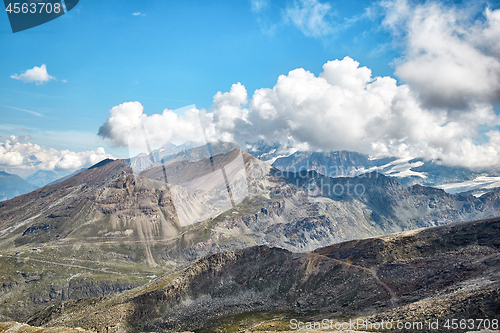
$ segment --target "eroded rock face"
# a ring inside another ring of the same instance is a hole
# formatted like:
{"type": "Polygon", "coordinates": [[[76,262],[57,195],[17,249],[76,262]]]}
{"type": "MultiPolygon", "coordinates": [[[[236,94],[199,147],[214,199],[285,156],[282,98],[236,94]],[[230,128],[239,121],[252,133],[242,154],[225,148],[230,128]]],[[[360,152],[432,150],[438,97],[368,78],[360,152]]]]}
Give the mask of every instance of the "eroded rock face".
{"type": "Polygon", "coordinates": [[[63,303],[57,307],[49,308],[33,316],[28,323],[35,325],[80,327],[101,332],[119,326],[126,331],[142,331],[147,332],[191,330],[213,325],[226,316],[254,311],[294,313],[298,315],[312,313],[322,316],[342,318],[371,315],[371,320],[424,320],[447,318],[465,318],[476,315],[486,318],[496,318],[500,305],[500,218],[462,223],[375,238],[346,242],[302,254],[295,254],[286,250],[262,246],[212,255],[199,259],[171,274],[159,278],[144,286],[107,298],[85,302],[63,303]]]}

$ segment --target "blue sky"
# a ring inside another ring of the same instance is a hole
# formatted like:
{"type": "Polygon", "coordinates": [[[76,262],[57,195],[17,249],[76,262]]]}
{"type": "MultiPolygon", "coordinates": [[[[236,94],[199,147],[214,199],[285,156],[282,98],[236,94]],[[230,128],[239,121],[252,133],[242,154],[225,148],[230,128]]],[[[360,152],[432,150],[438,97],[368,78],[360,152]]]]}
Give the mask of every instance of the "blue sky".
{"type": "MultiPolygon", "coordinates": [[[[2,16],[0,42],[4,46],[0,54],[1,66],[0,84],[2,104],[35,111],[44,116],[39,117],[0,106],[3,123],[49,131],[83,131],[96,132],[107,116],[110,108],[123,102],[140,100],[148,114],[161,112],[165,108],[175,109],[191,104],[206,108],[211,106],[213,95],[218,91],[227,91],[235,81],[243,83],[249,91],[274,85],[279,75],[300,67],[319,73],[324,62],[349,55],[372,69],[376,75],[391,75],[394,69],[388,64],[395,56],[386,32],[377,30],[377,25],[368,19],[355,25],[342,34],[320,38],[307,37],[291,24],[283,23],[282,11],[287,2],[275,3],[262,15],[252,11],[251,3],[246,1],[214,1],[209,3],[192,1],[103,1],[81,0],[75,10],[62,17],[24,32],[12,34],[6,15],[2,16]],[[9,76],[46,63],[48,72],[59,80],[38,86],[12,80],[9,76]],[[278,25],[271,33],[266,32],[265,24],[278,25]],[[377,54],[380,43],[387,43],[387,50],[377,54]],[[360,30],[367,34],[360,37],[360,30]],[[144,15],[132,16],[138,12],[144,15]]],[[[336,9],[341,20],[363,13],[370,2],[364,1],[336,9]]],[[[62,148],[65,143],[61,142],[58,148],[62,148]]]]}
{"type": "MultiPolygon", "coordinates": [[[[127,148],[97,136],[98,129],[106,122],[112,108],[126,102],[140,101],[146,115],[159,114],[166,108],[173,110],[192,104],[211,111],[214,95],[219,91],[229,93],[233,84],[240,82],[247,89],[249,102],[255,90],[274,87],[280,75],[286,75],[292,70],[301,68],[318,76],[323,71],[322,66],[329,61],[348,56],[371,70],[372,77],[389,76],[397,80],[398,85],[406,83],[395,72],[409,48],[404,35],[409,33],[387,23],[389,2],[300,0],[280,1],[109,1],[81,0],[77,7],[66,15],[40,26],[15,34],[11,32],[7,15],[0,15],[0,117],[0,142],[5,142],[12,134],[19,138],[29,135],[24,141],[50,148],[75,152],[92,151],[100,147],[118,157],[127,157],[127,148]],[[26,83],[11,77],[43,64],[52,79],[42,84],[26,83]],[[312,14],[304,12],[304,22],[300,22],[300,10],[324,9],[318,25],[307,26],[312,14]]],[[[459,11],[484,16],[485,7],[495,11],[497,3],[476,2],[474,6],[440,1],[442,11],[455,7],[459,11]]],[[[432,2],[403,2],[411,7],[424,6],[432,2]]],[[[357,148],[332,142],[331,148],[357,148]]],[[[496,107],[497,100],[490,98],[487,102],[496,107]]],[[[426,91],[418,91],[424,98],[426,91]]]]}

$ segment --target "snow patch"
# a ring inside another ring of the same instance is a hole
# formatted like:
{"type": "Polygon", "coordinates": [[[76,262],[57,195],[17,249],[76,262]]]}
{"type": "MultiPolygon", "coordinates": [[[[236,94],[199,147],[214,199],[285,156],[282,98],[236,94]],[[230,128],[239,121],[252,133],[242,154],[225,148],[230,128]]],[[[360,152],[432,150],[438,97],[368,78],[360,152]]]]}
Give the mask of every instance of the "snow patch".
{"type": "MultiPolygon", "coordinates": [[[[440,185],[435,187],[442,189],[448,193],[453,194],[465,192],[482,189],[490,189],[500,187],[500,177],[480,176],[473,180],[455,183],[440,185]]],[[[486,192],[481,192],[483,193],[478,193],[478,197],[479,196],[486,192]]]]}

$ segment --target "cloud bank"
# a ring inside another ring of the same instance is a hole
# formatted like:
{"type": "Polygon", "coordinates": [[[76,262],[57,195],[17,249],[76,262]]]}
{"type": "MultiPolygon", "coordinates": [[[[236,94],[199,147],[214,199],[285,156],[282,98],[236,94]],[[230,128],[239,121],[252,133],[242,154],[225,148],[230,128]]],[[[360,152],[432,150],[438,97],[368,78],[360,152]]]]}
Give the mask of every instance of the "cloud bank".
{"type": "Polygon", "coordinates": [[[51,80],[55,80],[55,77],[48,74],[45,63],[39,67],[35,66],[35,67],[26,71],[19,75],[17,73],[9,77],[13,79],[21,80],[25,83],[35,83],[36,85],[40,85],[46,83],[51,80]]]}
{"type": "Polygon", "coordinates": [[[500,10],[493,11],[486,7],[482,13],[466,8],[446,7],[440,3],[426,2],[425,4],[413,5],[405,0],[387,1],[381,3],[387,12],[382,25],[390,30],[405,46],[404,56],[396,61],[397,65],[395,74],[409,84],[418,94],[427,107],[458,109],[467,109],[476,103],[500,103],[500,10]]]}
{"type": "Polygon", "coordinates": [[[13,172],[24,175],[27,175],[39,170],[73,171],[90,166],[101,161],[106,158],[113,158],[113,156],[105,152],[104,148],[100,147],[93,151],[75,152],[65,150],[47,149],[41,146],[29,142],[30,136],[21,137],[12,135],[4,143],[0,143],[0,168],[8,172],[13,172]]]}

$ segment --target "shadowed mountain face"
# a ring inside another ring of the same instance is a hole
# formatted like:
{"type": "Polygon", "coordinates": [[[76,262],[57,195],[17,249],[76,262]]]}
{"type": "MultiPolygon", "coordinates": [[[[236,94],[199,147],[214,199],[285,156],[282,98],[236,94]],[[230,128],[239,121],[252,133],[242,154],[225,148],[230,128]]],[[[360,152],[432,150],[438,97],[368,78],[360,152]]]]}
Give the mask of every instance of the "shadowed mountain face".
{"type": "Polygon", "coordinates": [[[193,262],[144,286],[111,297],[70,302],[45,309],[27,320],[31,325],[81,327],[99,332],[154,332],[192,330],[214,326],[214,332],[230,318],[239,329],[245,329],[245,313],[249,316],[257,311],[279,314],[285,322],[293,318],[301,318],[305,321],[328,319],[347,320],[363,316],[373,322],[384,320],[419,321],[472,318],[496,318],[500,310],[500,219],[460,223],[380,237],[342,243],[303,254],[295,254],[286,250],[261,246],[208,256],[193,262]],[[240,317],[241,323],[233,321],[240,317]]]}
{"type": "MultiPolygon", "coordinates": [[[[31,311],[61,300],[104,295],[146,283],[154,276],[162,275],[180,265],[207,255],[259,245],[275,246],[294,252],[303,252],[347,240],[369,237],[423,227],[496,216],[500,215],[500,192],[494,192],[480,197],[450,195],[441,190],[419,186],[407,187],[376,172],[353,178],[329,178],[314,172],[288,173],[279,171],[239,150],[232,150],[227,153],[195,161],[183,160],[149,169],[138,175],[120,160],[103,163],[56,184],[48,186],[0,204],[0,264],[4,268],[0,282],[0,302],[4,302],[1,313],[15,319],[21,318],[31,311]],[[18,303],[21,298],[24,303],[21,308],[18,303]]],[[[186,155],[197,156],[198,152],[186,151],[186,155]]]]}

